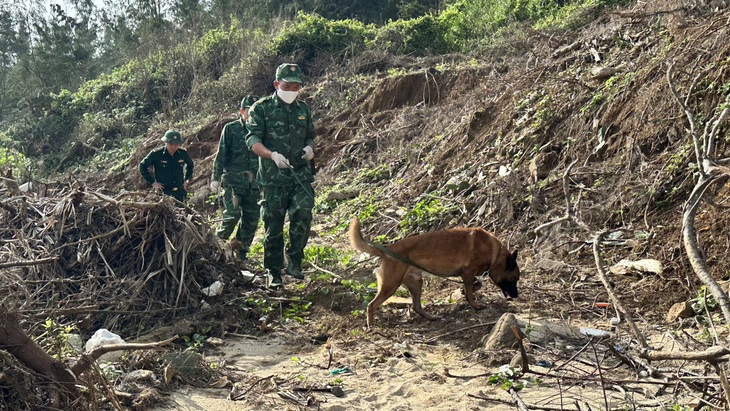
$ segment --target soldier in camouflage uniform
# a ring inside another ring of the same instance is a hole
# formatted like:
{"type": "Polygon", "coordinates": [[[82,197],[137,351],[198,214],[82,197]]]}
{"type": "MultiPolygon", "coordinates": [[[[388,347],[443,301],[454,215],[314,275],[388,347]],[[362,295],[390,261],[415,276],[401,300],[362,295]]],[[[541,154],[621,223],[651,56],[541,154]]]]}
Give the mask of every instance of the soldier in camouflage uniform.
{"type": "Polygon", "coordinates": [[[217,154],[214,162],[210,188],[217,195],[222,186],[224,190],[223,197],[225,209],[221,226],[216,232],[217,236],[224,240],[228,240],[240,220],[240,224],[236,236],[240,248],[237,250],[242,259],[246,257],[258,226],[260,208],[258,202],[260,197],[258,185],[255,178],[258,168],[258,156],[249,150],[244,139],[248,133],[245,124],[250,106],[258,100],[258,96],[249,95],[243,98],[240,107],[240,119],[226,124],[222,131],[217,154]]]}
{"type": "Polygon", "coordinates": [[[172,130],[168,130],[161,140],[165,143],[164,147],[153,150],[140,162],[139,167],[140,172],[145,181],[149,184],[156,190],[162,190],[164,194],[170,195],[179,201],[184,202],[187,196],[186,186],[192,178],[193,168],[193,161],[185,149],[180,148],[183,142],[183,138],[179,132],[172,130]],[[151,165],[154,169],[154,176],[148,171],[151,165]]]}
{"type": "Polygon", "coordinates": [[[283,233],[285,217],[288,213],[290,223],[289,230],[289,243],[286,253],[288,257],[286,273],[296,278],[303,278],[301,266],[312,220],[312,210],[314,206],[314,195],[312,187],[313,175],[309,162],[314,158],[314,128],[309,107],[303,101],[297,101],[297,96],[302,84],[300,67],[294,64],[282,64],[276,69],[275,93],[260,100],[251,107],[247,124],[248,131],[247,146],[260,157],[257,178],[261,192],[261,212],[265,227],[264,248],[264,264],[269,276],[269,287],[274,288],[282,287],[281,271],[284,260],[284,238],[283,233]]]}

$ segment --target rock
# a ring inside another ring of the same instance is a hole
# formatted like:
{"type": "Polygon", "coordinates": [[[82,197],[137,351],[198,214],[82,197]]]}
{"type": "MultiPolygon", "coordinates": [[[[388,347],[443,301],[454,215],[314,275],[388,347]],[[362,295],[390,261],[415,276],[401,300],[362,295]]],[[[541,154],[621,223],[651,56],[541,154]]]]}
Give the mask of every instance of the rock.
{"type": "Polygon", "coordinates": [[[490,351],[496,351],[504,349],[512,349],[517,340],[517,339],[512,330],[514,326],[522,336],[523,335],[520,329],[516,317],[511,313],[505,313],[500,318],[490,334],[486,339],[484,346],[485,350],[490,351]]]}
{"type": "Polygon", "coordinates": [[[453,176],[447,181],[446,186],[449,191],[453,193],[458,193],[470,187],[470,182],[468,178],[464,176],[453,176]]]}
{"type": "Polygon", "coordinates": [[[139,369],[140,370],[135,370],[128,373],[123,376],[123,380],[126,382],[135,382],[144,381],[152,383],[157,383],[157,377],[154,372],[149,370],[139,369]]]}
{"type": "Polygon", "coordinates": [[[348,200],[357,197],[360,193],[354,190],[352,191],[346,191],[342,192],[338,191],[332,191],[328,193],[326,197],[326,201],[339,201],[348,200]]]}
{"type": "Polygon", "coordinates": [[[214,337],[210,337],[205,340],[205,344],[210,345],[216,347],[224,345],[226,343],[220,338],[214,337]]]}
{"type": "Polygon", "coordinates": [[[206,185],[194,191],[190,199],[190,203],[196,206],[200,206],[204,205],[205,201],[210,197],[212,193],[210,189],[206,185]]]}
{"type": "Polygon", "coordinates": [[[687,302],[681,302],[673,305],[668,311],[666,315],[666,322],[670,323],[674,322],[678,318],[688,318],[693,316],[696,314],[694,310],[691,305],[687,302]]]}
{"type": "Polygon", "coordinates": [[[641,260],[632,261],[626,260],[622,260],[609,268],[609,271],[614,274],[626,274],[632,271],[635,271],[660,275],[663,273],[663,265],[660,261],[653,259],[643,259],[641,260]]]}
{"type": "MultiPolygon", "coordinates": [[[[517,352],[512,358],[512,359],[509,364],[511,368],[513,368],[517,370],[519,370],[523,369],[523,360],[522,356],[520,352],[517,352]]],[[[534,358],[533,358],[529,355],[527,356],[528,364],[533,364],[535,363],[534,358]]]]}
{"type": "Polygon", "coordinates": [[[177,323],[171,326],[165,326],[156,328],[149,333],[139,337],[135,342],[140,343],[146,343],[162,341],[172,337],[176,335],[180,336],[187,335],[191,335],[195,333],[197,325],[191,320],[185,319],[186,320],[181,320],[177,323]]]}
{"type": "Polygon", "coordinates": [[[402,297],[396,296],[394,295],[387,299],[383,304],[384,305],[390,305],[396,307],[402,307],[400,308],[408,307],[412,305],[412,298],[408,297],[402,297]]]}
{"type": "Polygon", "coordinates": [[[567,54],[572,51],[574,51],[580,49],[581,45],[581,43],[576,41],[576,42],[561,47],[555,50],[552,54],[552,58],[558,58],[563,56],[567,54]]]}
{"type": "Polygon", "coordinates": [[[180,353],[170,353],[165,356],[165,361],[169,363],[169,367],[176,373],[194,373],[200,366],[203,360],[202,354],[192,351],[187,351],[180,353]]]}
{"type": "Polygon", "coordinates": [[[534,182],[547,178],[550,172],[557,166],[559,159],[558,155],[553,151],[548,152],[542,152],[537,154],[532,160],[529,165],[529,171],[533,181],[534,182]]]}
{"type": "Polygon", "coordinates": [[[616,66],[618,67],[599,66],[601,67],[595,67],[591,70],[591,74],[594,79],[599,80],[605,80],[622,71],[622,67],[616,66]]]}

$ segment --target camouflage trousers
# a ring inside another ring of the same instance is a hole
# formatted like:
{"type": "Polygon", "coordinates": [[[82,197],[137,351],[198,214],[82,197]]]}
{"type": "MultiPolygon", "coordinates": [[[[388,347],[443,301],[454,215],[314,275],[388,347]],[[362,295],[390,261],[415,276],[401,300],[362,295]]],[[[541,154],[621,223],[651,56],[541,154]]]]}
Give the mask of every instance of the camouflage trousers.
{"type": "Polygon", "coordinates": [[[261,186],[261,211],[265,229],[264,246],[264,266],[271,274],[280,273],[284,263],[284,228],[285,218],[288,213],[289,219],[289,242],[286,252],[290,260],[296,267],[300,267],[304,254],[304,249],[307,243],[313,215],[312,210],[314,206],[314,193],[310,183],[304,183],[304,187],[300,184],[284,187],[261,186]]]}
{"type": "Polygon", "coordinates": [[[258,204],[260,197],[258,188],[246,188],[229,186],[224,191],[223,196],[223,200],[225,208],[223,212],[223,220],[220,228],[216,231],[216,235],[223,240],[229,239],[236,226],[240,222],[236,235],[236,240],[241,243],[239,253],[245,257],[249,250],[258,226],[260,208],[258,204]]]}

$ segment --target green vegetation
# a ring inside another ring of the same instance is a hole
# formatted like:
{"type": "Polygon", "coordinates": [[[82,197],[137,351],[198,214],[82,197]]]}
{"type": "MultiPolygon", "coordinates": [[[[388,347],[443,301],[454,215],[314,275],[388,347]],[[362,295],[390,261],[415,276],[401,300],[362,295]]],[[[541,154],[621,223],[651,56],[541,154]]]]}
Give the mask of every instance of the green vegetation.
{"type": "Polygon", "coordinates": [[[66,357],[79,355],[69,343],[69,337],[75,330],[73,326],[59,324],[51,319],[46,319],[41,325],[43,332],[35,338],[39,345],[55,359],[59,361],[65,361],[66,357]]]}
{"type": "Polygon", "coordinates": [[[347,57],[363,47],[367,41],[373,38],[375,31],[374,25],[366,25],[356,20],[340,20],[332,21],[318,15],[299,13],[293,24],[283,29],[279,36],[272,41],[271,50],[274,55],[283,56],[295,53],[299,54],[301,60],[311,61],[321,55],[339,55],[341,59],[347,57]]]}
{"type": "Polygon", "coordinates": [[[211,326],[204,326],[191,336],[183,336],[182,338],[185,344],[188,348],[196,351],[203,352],[205,348],[205,342],[208,338],[208,334],[209,334],[212,328],[211,326]]]}
{"type": "Polygon", "coordinates": [[[319,266],[346,268],[353,264],[353,256],[351,251],[343,251],[327,246],[313,244],[307,246],[305,249],[304,262],[318,265],[319,266]]]}
{"type": "MultiPolygon", "coordinates": [[[[348,65],[365,52],[416,55],[427,55],[454,52],[478,52],[499,39],[498,32],[511,26],[529,23],[537,27],[574,27],[586,15],[624,2],[617,0],[580,0],[564,3],[553,0],[466,0],[447,2],[405,0],[353,1],[345,5],[335,1],[301,2],[295,6],[281,0],[267,0],[251,5],[233,5],[223,0],[213,0],[207,5],[195,0],[173,5],[168,12],[148,9],[145,2],[133,0],[129,12],[102,18],[94,7],[52,8],[53,18],[29,10],[15,10],[0,5],[0,25],[15,35],[0,40],[0,136],[6,166],[21,167],[14,159],[45,157],[45,172],[54,170],[75,141],[114,153],[95,161],[98,165],[115,156],[115,171],[125,167],[125,160],[116,157],[129,155],[129,139],[137,140],[150,134],[155,124],[174,124],[183,118],[220,112],[222,107],[234,107],[242,88],[261,93],[269,86],[272,66],[283,58],[301,63],[310,76],[318,75],[330,64],[348,65]],[[68,17],[72,10],[76,19],[68,17]]],[[[539,127],[550,121],[549,100],[536,105],[530,127],[539,127]]],[[[371,181],[390,177],[389,166],[381,165],[362,177],[371,181]]],[[[98,151],[80,149],[69,164],[81,164],[98,151]]],[[[588,106],[600,105],[604,98],[599,92],[588,106]]]]}
{"type": "MultiPolygon", "coordinates": [[[[353,279],[342,280],[342,285],[347,287],[355,296],[357,300],[363,302],[363,304],[369,303],[375,296],[377,289],[377,283],[371,283],[365,284],[353,279]]],[[[356,315],[360,313],[358,309],[357,312],[352,314],[356,315]]]]}
{"type": "Polygon", "coordinates": [[[411,209],[404,214],[399,225],[401,229],[404,233],[410,233],[415,231],[419,228],[429,229],[437,225],[439,222],[444,220],[448,214],[456,210],[455,206],[447,206],[442,203],[440,199],[433,197],[427,197],[422,199],[411,209]]]}
{"type": "Polygon", "coordinates": [[[503,365],[495,374],[493,374],[488,378],[487,383],[491,385],[497,385],[504,390],[514,389],[518,391],[524,388],[524,382],[518,380],[521,374],[513,368],[507,365],[503,365]]]}

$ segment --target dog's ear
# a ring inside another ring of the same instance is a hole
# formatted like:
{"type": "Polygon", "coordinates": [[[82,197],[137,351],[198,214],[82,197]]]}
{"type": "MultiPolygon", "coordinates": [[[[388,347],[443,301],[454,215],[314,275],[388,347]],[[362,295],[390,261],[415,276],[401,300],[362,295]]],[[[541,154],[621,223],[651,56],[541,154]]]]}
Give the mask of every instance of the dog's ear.
{"type": "Polygon", "coordinates": [[[514,252],[507,257],[506,266],[507,271],[511,271],[515,270],[518,267],[517,262],[517,258],[518,252],[516,249],[514,252]]]}

